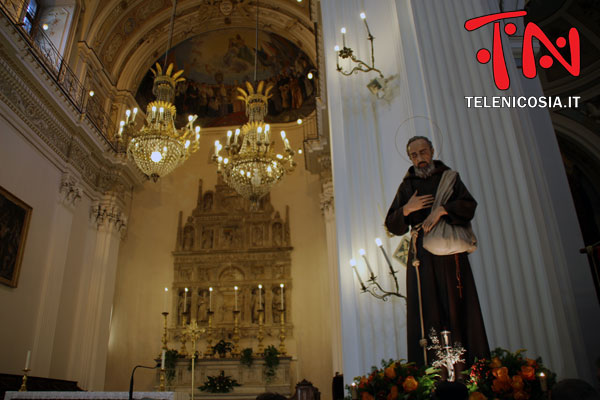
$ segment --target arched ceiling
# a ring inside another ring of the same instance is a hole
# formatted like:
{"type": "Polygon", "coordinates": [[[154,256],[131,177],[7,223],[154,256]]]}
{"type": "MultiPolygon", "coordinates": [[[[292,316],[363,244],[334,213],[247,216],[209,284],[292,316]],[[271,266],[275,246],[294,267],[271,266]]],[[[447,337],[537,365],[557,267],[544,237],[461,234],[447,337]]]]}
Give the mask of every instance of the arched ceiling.
{"type": "MultiPolygon", "coordinates": [[[[100,2],[93,11],[88,7],[94,14],[91,25],[86,36],[86,41],[92,48],[107,72],[119,90],[135,91],[141,80],[152,64],[166,50],[172,7],[171,0],[113,0],[100,2]]],[[[174,27],[172,47],[192,37],[227,28],[256,28],[256,9],[257,1],[235,0],[178,0],[174,27]]],[[[259,8],[259,30],[276,33],[297,45],[315,63],[316,56],[314,26],[310,18],[310,0],[263,0],[258,2],[259,8]]]]}

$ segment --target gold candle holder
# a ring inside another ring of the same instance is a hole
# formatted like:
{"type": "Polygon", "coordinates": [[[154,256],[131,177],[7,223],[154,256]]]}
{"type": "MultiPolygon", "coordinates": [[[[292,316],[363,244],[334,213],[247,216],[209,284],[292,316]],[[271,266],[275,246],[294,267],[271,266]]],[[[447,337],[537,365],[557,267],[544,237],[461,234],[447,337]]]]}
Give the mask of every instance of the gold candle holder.
{"type": "Polygon", "coordinates": [[[194,398],[195,384],[194,386],[195,376],[195,370],[196,348],[196,343],[200,335],[201,331],[198,327],[196,320],[192,320],[192,321],[186,328],[183,334],[188,337],[192,343],[192,350],[191,359],[192,363],[191,372],[191,399],[193,400],[194,398]]]}
{"type": "Polygon", "coordinates": [[[279,338],[280,340],[279,351],[281,355],[285,355],[286,354],[285,341],[286,336],[285,321],[285,308],[281,308],[280,319],[280,331],[279,338]]]}
{"type": "Polygon", "coordinates": [[[240,338],[239,321],[240,310],[235,310],[233,311],[234,321],[234,326],[232,340],[234,345],[231,354],[233,357],[237,357],[240,355],[239,342],[240,338]]]}
{"type": "Polygon", "coordinates": [[[160,378],[159,391],[163,392],[166,391],[165,380],[166,382],[166,370],[163,368],[161,368],[160,371],[160,378]]]}
{"type": "Polygon", "coordinates": [[[28,376],[28,372],[31,371],[29,368],[24,368],[26,369],[23,369],[24,374],[22,378],[22,384],[19,390],[21,392],[27,391],[27,387],[26,387],[28,376]]]}
{"type": "Polygon", "coordinates": [[[211,357],[213,355],[212,340],[213,340],[212,336],[213,332],[212,327],[212,321],[214,312],[210,310],[207,312],[208,320],[208,324],[206,332],[206,336],[207,346],[204,354],[206,358],[207,357],[211,357]]]}
{"type": "Polygon", "coordinates": [[[182,356],[187,357],[188,355],[186,347],[187,340],[187,336],[183,330],[182,331],[180,336],[181,348],[179,352],[182,356]]]}
{"type": "Polygon", "coordinates": [[[163,345],[162,348],[164,350],[168,350],[167,343],[167,317],[169,313],[167,312],[162,312],[162,314],[164,318],[164,326],[162,340],[161,340],[163,345]]]}
{"type": "Polygon", "coordinates": [[[262,342],[263,342],[264,338],[264,333],[263,329],[264,323],[264,309],[259,309],[258,312],[258,332],[257,336],[258,344],[257,354],[260,355],[264,354],[264,346],[262,342]]]}

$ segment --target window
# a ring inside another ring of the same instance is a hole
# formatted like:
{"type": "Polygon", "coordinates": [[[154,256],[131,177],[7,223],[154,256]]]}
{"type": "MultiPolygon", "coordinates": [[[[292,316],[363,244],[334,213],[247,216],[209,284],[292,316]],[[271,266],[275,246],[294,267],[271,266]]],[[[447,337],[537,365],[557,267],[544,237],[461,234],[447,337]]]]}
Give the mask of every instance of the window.
{"type": "Polygon", "coordinates": [[[23,21],[23,28],[29,33],[31,33],[38,11],[38,4],[36,0],[30,0],[27,7],[23,21]]]}

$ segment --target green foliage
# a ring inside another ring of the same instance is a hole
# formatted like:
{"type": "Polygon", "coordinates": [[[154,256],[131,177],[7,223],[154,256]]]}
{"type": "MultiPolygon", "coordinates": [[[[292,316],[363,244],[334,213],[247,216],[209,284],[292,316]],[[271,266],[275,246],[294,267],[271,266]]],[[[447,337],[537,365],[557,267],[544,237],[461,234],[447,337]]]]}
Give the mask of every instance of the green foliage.
{"type": "Polygon", "coordinates": [[[167,385],[171,384],[173,379],[175,376],[175,369],[177,361],[179,357],[177,350],[173,349],[165,351],[165,374],[167,385]]]}
{"type": "Polygon", "coordinates": [[[244,365],[248,366],[249,367],[252,365],[253,361],[253,353],[252,348],[246,348],[241,351],[241,357],[240,362],[244,365]]]}
{"type": "Polygon", "coordinates": [[[212,348],[213,352],[213,356],[214,355],[218,353],[220,357],[224,357],[227,353],[232,351],[233,347],[232,343],[222,340],[219,341],[219,342],[215,344],[212,348]]]}
{"type": "Polygon", "coordinates": [[[264,359],[265,363],[264,370],[267,383],[272,380],[275,375],[275,371],[279,363],[279,352],[276,347],[270,345],[265,349],[264,354],[264,359]]]}
{"type": "Polygon", "coordinates": [[[232,391],[235,386],[241,386],[237,381],[233,379],[229,376],[225,376],[223,369],[218,376],[207,376],[207,380],[202,386],[198,387],[201,391],[204,391],[214,393],[227,393],[232,391]]]}
{"type": "Polygon", "coordinates": [[[397,400],[430,399],[435,384],[439,378],[438,370],[430,367],[419,367],[412,363],[407,363],[403,360],[395,361],[391,359],[387,361],[382,360],[381,369],[373,366],[370,374],[354,378],[355,385],[354,389],[348,384],[346,387],[352,397],[352,390],[355,390],[358,398],[366,400],[383,399],[397,400]]]}

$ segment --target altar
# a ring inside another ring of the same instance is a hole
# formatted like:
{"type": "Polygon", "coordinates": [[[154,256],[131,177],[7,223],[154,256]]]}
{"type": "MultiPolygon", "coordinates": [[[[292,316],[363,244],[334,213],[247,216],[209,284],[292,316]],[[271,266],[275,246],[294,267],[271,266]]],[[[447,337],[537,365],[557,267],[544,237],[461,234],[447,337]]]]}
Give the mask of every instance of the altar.
{"type": "MultiPolygon", "coordinates": [[[[275,368],[273,376],[267,378],[264,359],[255,359],[250,366],[242,364],[239,358],[209,359],[202,359],[195,362],[194,371],[194,399],[255,399],[257,395],[266,392],[275,392],[289,397],[291,393],[290,365],[291,357],[279,357],[279,365],[275,368]],[[236,381],[241,386],[236,386],[229,393],[214,393],[198,390],[211,376],[219,376],[222,372],[226,376],[236,381]]],[[[192,379],[191,360],[183,359],[176,363],[175,374],[172,380],[167,383],[167,390],[175,392],[175,399],[189,399],[192,387],[192,379]]],[[[157,382],[161,379],[158,372],[157,377],[157,382]]]]}

